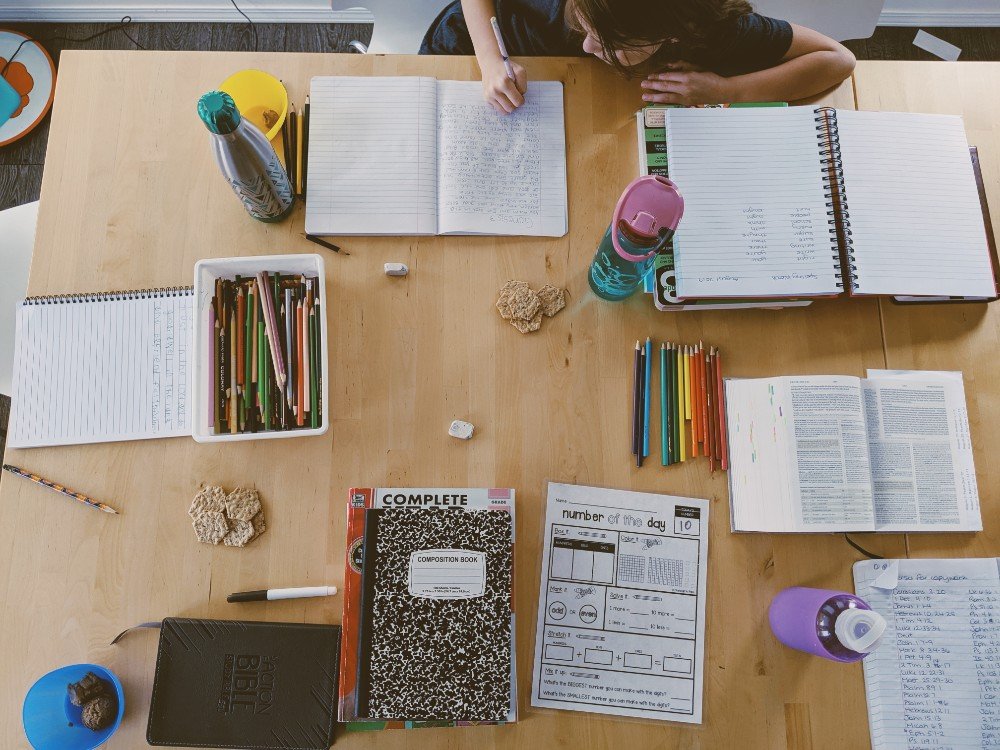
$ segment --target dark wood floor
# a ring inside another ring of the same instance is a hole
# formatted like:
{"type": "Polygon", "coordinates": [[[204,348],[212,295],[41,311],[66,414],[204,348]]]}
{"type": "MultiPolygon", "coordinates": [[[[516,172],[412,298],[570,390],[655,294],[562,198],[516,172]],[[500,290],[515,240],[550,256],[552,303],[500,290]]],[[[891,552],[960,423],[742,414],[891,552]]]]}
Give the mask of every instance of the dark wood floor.
{"type": "MultiPolygon", "coordinates": [[[[253,49],[253,34],[246,24],[135,23],[128,27],[128,32],[143,48],[159,50],[201,50],[228,51],[253,49]]],[[[322,52],[350,52],[349,43],[354,38],[367,43],[371,36],[371,25],[315,24],[255,24],[259,51],[322,52]]],[[[0,210],[37,199],[40,189],[48,132],[47,119],[34,132],[17,143],[0,150],[0,210]]],[[[43,41],[58,65],[58,55],[64,49],[133,49],[135,45],[120,31],[114,31],[86,42],[70,42],[54,37],[84,38],[108,28],[109,24],[22,24],[10,26],[43,41]]],[[[938,58],[912,45],[916,28],[880,27],[870,39],[854,41],[847,44],[859,59],[888,60],[933,60],[938,58]]],[[[1000,28],[931,28],[925,30],[962,48],[961,60],[1000,60],[1000,28]]],[[[9,397],[0,395],[0,453],[5,440],[9,409],[9,397]]]]}

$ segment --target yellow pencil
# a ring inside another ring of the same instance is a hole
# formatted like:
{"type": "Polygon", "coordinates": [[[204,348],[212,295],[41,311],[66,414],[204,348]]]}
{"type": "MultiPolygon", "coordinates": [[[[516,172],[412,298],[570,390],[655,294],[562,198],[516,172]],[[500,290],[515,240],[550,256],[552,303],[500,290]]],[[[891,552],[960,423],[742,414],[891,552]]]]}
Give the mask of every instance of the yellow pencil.
{"type": "Polygon", "coordinates": [[[296,173],[296,185],[293,189],[296,194],[301,194],[302,190],[302,158],[303,154],[302,150],[304,133],[304,117],[299,115],[296,119],[296,153],[294,157],[296,164],[295,175],[296,173]]]}
{"type": "Polygon", "coordinates": [[[691,420],[691,387],[692,383],[691,372],[691,346],[684,346],[684,367],[685,389],[685,420],[691,420]]]}
{"type": "Polygon", "coordinates": [[[687,459],[686,430],[686,421],[684,403],[687,390],[686,384],[685,347],[679,347],[678,352],[678,399],[679,407],[678,411],[679,423],[679,439],[680,461],[684,463],[687,459]]]}

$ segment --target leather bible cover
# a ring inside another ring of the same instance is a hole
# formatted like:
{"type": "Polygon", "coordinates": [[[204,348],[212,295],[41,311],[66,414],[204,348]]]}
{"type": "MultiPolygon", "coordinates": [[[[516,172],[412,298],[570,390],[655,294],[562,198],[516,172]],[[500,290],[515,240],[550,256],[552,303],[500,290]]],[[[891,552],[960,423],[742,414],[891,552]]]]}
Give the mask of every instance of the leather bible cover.
{"type": "Polygon", "coordinates": [[[170,618],[162,622],[146,739],[150,745],[238,748],[261,750],[326,750],[332,744],[336,711],[340,637],[340,626],[170,618]]]}

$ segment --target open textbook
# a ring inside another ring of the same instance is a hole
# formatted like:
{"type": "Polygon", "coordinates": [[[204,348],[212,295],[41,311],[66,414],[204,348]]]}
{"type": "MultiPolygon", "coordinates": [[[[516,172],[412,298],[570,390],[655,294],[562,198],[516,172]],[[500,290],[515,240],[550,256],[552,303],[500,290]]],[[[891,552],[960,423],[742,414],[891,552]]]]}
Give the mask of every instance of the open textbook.
{"type": "Polygon", "coordinates": [[[843,376],[800,376],[759,379],[726,379],[725,388],[728,433],[731,522],[733,531],[798,532],[861,531],[979,531],[982,526],[965,397],[961,373],[870,370],[866,379],[843,376]]]}
{"type": "Polygon", "coordinates": [[[306,219],[306,232],[319,235],[403,235],[470,234],[563,236],[567,230],[566,161],[562,83],[557,81],[530,81],[523,106],[508,116],[497,113],[484,102],[480,82],[438,80],[427,77],[332,77],[312,78],[306,219]]]}

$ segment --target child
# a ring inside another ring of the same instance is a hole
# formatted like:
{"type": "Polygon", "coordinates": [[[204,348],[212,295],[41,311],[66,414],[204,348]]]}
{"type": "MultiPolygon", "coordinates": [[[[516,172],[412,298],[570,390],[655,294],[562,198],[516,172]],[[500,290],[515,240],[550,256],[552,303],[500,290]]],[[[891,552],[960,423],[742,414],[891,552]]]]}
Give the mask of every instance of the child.
{"type": "Polygon", "coordinates": [[[424,36],[421,54],[475,54],[481,69],[485,99],[498,110],[509,113],[522,104],[528,78],[523,67],[512,61],[515,79],[508,79],[489,19],[496,15],[509,55],[594,55],[627,76],[642,75],[643,100],[648,103],[696,104],[747,101],[788,101],[810,97],[839,83],[850,75],[856,62],[852,53],[839,43],[811,29],[754,13],[747,0],[494,0],[466,0],[455,0],[441,12],[424,36]]]}

